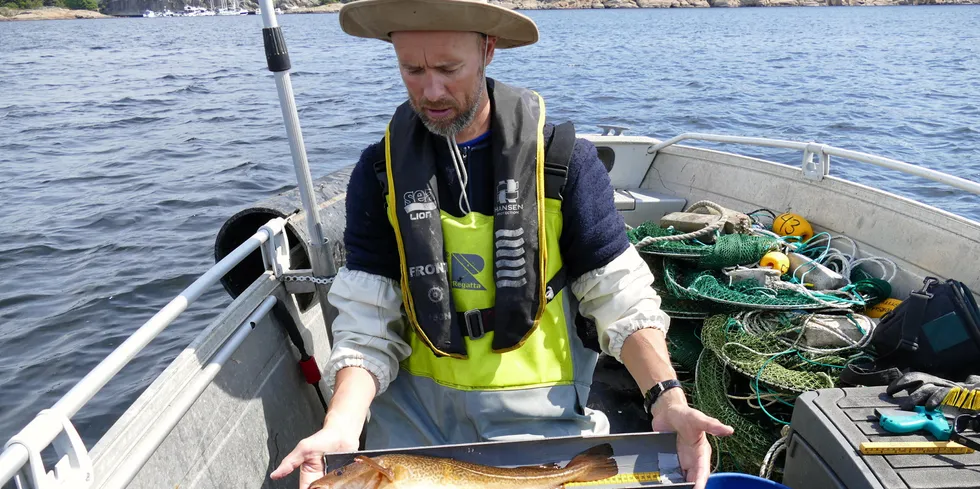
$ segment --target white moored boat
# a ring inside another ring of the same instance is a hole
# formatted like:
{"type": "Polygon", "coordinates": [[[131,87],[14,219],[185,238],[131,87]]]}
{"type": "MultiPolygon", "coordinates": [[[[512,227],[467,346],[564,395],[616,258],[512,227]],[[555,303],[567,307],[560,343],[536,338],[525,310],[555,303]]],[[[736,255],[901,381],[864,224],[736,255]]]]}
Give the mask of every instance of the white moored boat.
{"type": "MultiPolygon", "coordinates": [[[[343,264],[342,243],[348,167],[231,216],[216,236],[216,265],[148,321],[51,408],[45,410],[7,444],[0,458],[0,486],[20,473],[25,487],[188,489],[254,487],[296,488],[295,477],[271,482],[268,475],[299,440],[317,430],[323,422],[322,381],[310,386],[296,364],[308,355],[326,360],[330,350],[328,327],[336,313],[323,299],[332,271],[343,264]],[[220,282],[234,299],[227,308],[215,312],[212,322],[198,325],[199,334],[89,451],[80,441],[70,421],[74,414],[145,346],[213,284],[220,282]],[[67,485],[43,485],[55,476],[44,469],[40,453],[53,443],[64,458],[57,476],[67,485]],[[328,246],[321,248],[309,231],[318,219],[328,246]],[[309,197],[316,200],[317,219],[303,211],[309,197]],[[290,333],[297,333],[305,351],[300,351],[290,333]]],[[[980,184],[899,161],[819,144],[706,134],[685,134],[669,139],[623,134],[616,128],[603,134],[579,134],[596,145],[617,191],[615,200],[627,223],[634,226],[705,200],[743,211],[760,208],[787,210],[806,216],[817,230],[851,237],[863,253],[891,259],[900,269],[891,282],[895,298],[920,287],[924,277],[956,278],[980,292],[980,223],[833,174],[832,157],[913,174],[980,196],[980,184]],[[796,149],[803,155],[802,164],[794,165],[739,155],[734,144],[796,149]],[[732,152],[697,147],[697,141],[732,143],[732,152]]]]}

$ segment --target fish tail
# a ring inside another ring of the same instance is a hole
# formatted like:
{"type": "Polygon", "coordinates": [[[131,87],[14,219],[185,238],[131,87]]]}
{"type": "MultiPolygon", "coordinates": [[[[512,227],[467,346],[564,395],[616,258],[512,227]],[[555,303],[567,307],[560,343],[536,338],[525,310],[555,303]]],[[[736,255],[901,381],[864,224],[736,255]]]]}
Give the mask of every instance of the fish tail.
{"type": "Polygon", "coordinates": [[[618,474],[618,466],[613,458],[613,450],[610,444],[606,444],[598,445],[587,450],[574,457],[565,468],[567,470],[573,470],[575,473],[574,479],[568,482],[587,482],[605,479],[612,477],[618,474]]]}

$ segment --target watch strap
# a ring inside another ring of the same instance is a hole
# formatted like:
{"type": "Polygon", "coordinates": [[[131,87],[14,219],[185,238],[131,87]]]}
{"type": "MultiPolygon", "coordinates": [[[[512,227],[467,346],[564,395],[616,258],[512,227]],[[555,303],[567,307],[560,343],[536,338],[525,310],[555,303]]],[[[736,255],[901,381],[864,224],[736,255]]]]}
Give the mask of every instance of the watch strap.
{"type": "Polygon", "coordinates": [[[676,379],[671,379],[659,382],[652,387],[651,389],[647,391],[644,397],[644,408],[647,413],[651,415],[651,409],[653,405],[663,392],[672,388],[681,388],[682,386],[680,382],[676,379]]]}

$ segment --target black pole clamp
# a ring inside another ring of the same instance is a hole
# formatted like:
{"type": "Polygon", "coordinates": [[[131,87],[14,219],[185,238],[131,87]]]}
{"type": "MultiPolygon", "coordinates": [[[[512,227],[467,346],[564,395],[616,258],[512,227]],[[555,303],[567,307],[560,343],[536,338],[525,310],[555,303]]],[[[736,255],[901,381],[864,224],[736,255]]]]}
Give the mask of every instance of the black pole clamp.
{"type": "Polygon", "coordinates": [[[268,67],[271,72],[279,72],[288,71],[291,67],[289,56],[283,36],[281,31],[281,27],[278,26],[273,28],[263,28],[263,37],[268,67]]]}

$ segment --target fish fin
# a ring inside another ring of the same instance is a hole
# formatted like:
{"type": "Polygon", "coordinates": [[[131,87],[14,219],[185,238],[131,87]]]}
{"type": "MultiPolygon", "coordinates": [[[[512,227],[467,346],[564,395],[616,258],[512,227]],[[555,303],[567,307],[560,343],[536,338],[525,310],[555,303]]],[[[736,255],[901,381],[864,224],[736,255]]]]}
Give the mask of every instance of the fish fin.
{"type": "Polygon", "coordinates": [[[385,467],[370,458],[363,456],[356,456],[355,461],[366,464],[371,468],[375,470],[384,477],[390,482],[394,482],[394,474],[393,470],[385,467]]]}
{"type": "Polygon", "coordinates": [[[558,463],[546,463],[544,464],[534,465],[530,465],[526,466],[516,467],[516,469],[545,469],[549,470],[560,469],[563,467],[558,463]]]}
{"type": "Polygon", "coordinates": [[[618,467],[616,462],[613,458],[613,450],[609,443],[598,445],[587,450],[574,457],[565,468],[583,471],[574,478],[574,482],[587,482],[605,479],[612,477],[618,474],[618,467]]]}

